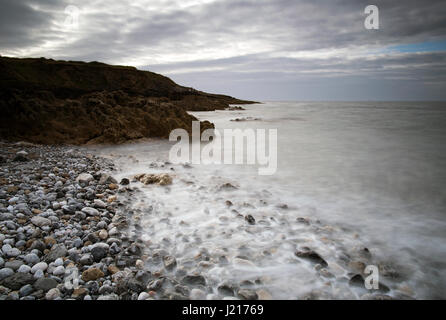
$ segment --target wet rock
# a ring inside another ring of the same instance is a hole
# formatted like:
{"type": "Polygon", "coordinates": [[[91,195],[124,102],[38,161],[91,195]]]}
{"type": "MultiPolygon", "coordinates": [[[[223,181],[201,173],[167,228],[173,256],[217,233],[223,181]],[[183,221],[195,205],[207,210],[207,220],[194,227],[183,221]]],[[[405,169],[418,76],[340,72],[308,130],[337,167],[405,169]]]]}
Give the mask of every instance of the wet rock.
{"type": "Polygon", "coordinates": [[[359,274],[357,274],[350,278],[349,283],[350,286],[360,287],[364,287],[365,288],[364,278],[359,274]]]}
{"type": "Polygon", "coordinates": [[[310,224],[310,222],[308,218],[301,217],[297,217],[299,218],[296,218],[296,221],[303,224],[308,225],[310,224]]]}
{"type": "Polygon", "coordinates": [[[108,185],[108,188],[111,190],[116,190],[120,187],[116,184],[114,183],[112,183],[108,185]]]}
{"type": "Polygon", "coordinates": [[[237,295],[242,299],[247,300],[256,300],[258,299],[258,295],[257,294],[254,290],[246,289],[241,289],[237,291],[237,295]]]}
{"type": "Polygon", "coordinates": [[[321,266],[326,267],[328,266],[328,263],[316,252],[312,250],[306,250],[302,251],[296,251],[295,254],[298,257],[302,259],[304,259],[316,264],[320,264],[321,266]]]}
{"type": "Polygon", "coordinates": [[[233,264],[237,266],[237,267],[246,268],[256,268],[256,265],[252,262],[250,260],[239,257],[237,257],[233,259],[233,264]]]}
{"type": "Polygon", "coordinates": [[[140,270],[136,273],[135,278],[136,280],[140,282],[145,286],[147,286],[148,283],[151,278],[151,274],[149,272],[141,270],[140,270]]]}
{"type": "Polygon", "coordinates": [[[146,185],[151,184],[165,185],[169,185],[172,184],[172,178],[169,174],[165,173],[161,174],[140,174],[133,177],[137,180],[141,182],[146,185]]]}
{"type": "Polygon", "coordinates": [[[162,279],[157,279],[152,281],[148,284],[147,289],[155,291],[157,291],[161,289],[164,283],[164,278],[160,278],[162,279]]]}
{"type": "Polygon", "coordinates": [[[204,277],[200,275],[185,275],[187,276],[183,277],[182,282],[187,285],[193,285],[191,286],[201,285],[205,286],[206,285],[206,281],[204,277]]]}
{"type": "Polygon", "coordinates": [[[218,285],[217,291],[218,289],[218,293],[224,296],[233,296],[234,294],[234,288],[231,286],[227,284],[223,284],[219,286],[218,285]]]}
{"type": "Polygon", "coordinates": [[[371,253],[367,247],[366,247],[359,249],[359,255],[364,258],[366,259],[370,259],[372,257],[371,253]]]}
{"type": "Polygon", "coordinates": [[[123,185],[129,185],[130,181],[128,178],[123,178],[122,180],[121,178],[120,184],[123,185]]]}
{"type": "Polygon", "coordinates": [[[325,268],[323,268],[319,270],[319,274],[324,277],[327,278],[334,278],[335,276],[325,268]]]}
{"type": "Polygon", "coordinates": [[[188,287],[186,286],[185,286],[178,284],[177,286],[176,284],[174,288],[175,292],[176,292],[184,296],[189,296],[190,291],[188,287]]]}
{"type": "Polygon", "coordinates": [[[398,271],[393,267],[389,265],[385,264],[379,264],[378,266],[380,275],[384,277],[395,279],[401,278],[400,277],[400,275],[398,271]]]}
{"type": "Polygon", "coordinates": [[[233,190],[237,189],[237,187],[230,183],[226,183],[222,184],[219,188],[221,190],[233,190]]]}
{"type": "Polygon", "coordinates": [[[258,299],[259,300],[272,300],[273,298],[271,294],[267,291],[263,289],[260,289],[256,291],[258,299]]]}
{"type": "Polygon", "coordinates": [[[350,269],[351,269],[356,273],[358,273],[363,274],[366,267],[366,264],[360,261],[350,261],[348,265],[350,269]]]}
{"type": "Polygon", "coordinates": [[[137,269],[143,269],[144,267],[144,262],[140,259],[138,259],[137,261],[136,259],[135,266],[137,269]]]}
{"type": "Polygon", "coordinates": [[[177,264],[176,259],[174,257],[170,256],[164,256],[163,258],[163,262],[165,267],[167,270],[171,270],[175,268],[177,264]]]}
{"type": "Polygon", "coordinates": [[[253,225],[255,224],[255,220],[253,216],[251,215],[247,215],[246,214],[245,219],[249,224],[253,225]]]}

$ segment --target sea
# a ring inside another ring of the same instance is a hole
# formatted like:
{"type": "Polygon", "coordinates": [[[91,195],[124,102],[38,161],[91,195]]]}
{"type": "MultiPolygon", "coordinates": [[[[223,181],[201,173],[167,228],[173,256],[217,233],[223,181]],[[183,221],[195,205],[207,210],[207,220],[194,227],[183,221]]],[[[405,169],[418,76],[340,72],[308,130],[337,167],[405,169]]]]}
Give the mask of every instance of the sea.
{"type": "MultiPolygon", "coordinates": [[[[176,142],[158,139],[152,139],[115,146],[90,146],[91,151],[114,160],[118,168],[117,179],[141,173],[168,173],[174,178],[171,186],[131,184],[140,187],[143,192],[135,197],[134,205],[141,213],[141,236],[146,242],[148,256],[155,250],[164,250],[177,259],[176,271],[164,271],[174,278],[186,273],[198,273],[206,277],[206,299],[233,299],[238,297],[237,290],[245,287],[256,292],[261,299],[360,299],[386,296],[401,299],[446,299],[446,102],[285,102],[271,101],[243,106],[244,110],[220,110],[209,112],[190,112],[199,119],[213,122],[217,130],[232,129],[277,130],[277,168],[273,175],[259,175],[258,164],[211,164],[171,163],[168,153],[176,142]],[[367,279],[364,266],[377,266],[380,289],[369,289],[351,280],[357,274],[367,279]],[[312,250],[325,260],[327,265],[296,256],[296,251],[312,250]],[[249,224],[248,215],[256,221],[249,224]]],[[[162,270],[162,265],[148,258],[145,267],[152,272],[162,270]]]]}

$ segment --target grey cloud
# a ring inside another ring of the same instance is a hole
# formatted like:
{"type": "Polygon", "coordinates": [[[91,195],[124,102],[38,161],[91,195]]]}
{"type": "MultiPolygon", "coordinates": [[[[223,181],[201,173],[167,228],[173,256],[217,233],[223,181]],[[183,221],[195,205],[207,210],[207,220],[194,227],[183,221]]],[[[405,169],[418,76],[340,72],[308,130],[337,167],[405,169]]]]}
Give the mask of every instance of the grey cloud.
{"type": "Polygon", "coordinates": [[[32,31],[36,29],[47,29],[51,23],[51,17],[44,13],[39,12],[33,9],[28,2],[12,1],[1,0],[0,3],[0,48],[14,48],[26,45],[33,45],[39,42],[39,37],[32,31]]]}
{"type": "MultiPolygon", "coordinates": [[[[363,9],[370,3],[366,0],[298,0],[221,0],[182,9],[178,6],[168,6],[163,2],[152,0],[148,1],[116,2],[79,0],[69,2],[82,8],[79,33],[69,34],[51,28],[56,20],[63,18],[63,8],[69,3],[54,0],[21,2],[1,0],[0,21],[1,50],[12,51],[18,49],[38,55],[55,58],[83,60],[98,60],[110,63],[126,63],[131,60],[137,66],[160,72],[166,72],[181,83],[212,91],[226,90],[235,94],[245,88],[279,83],[286,89],[286,81],[291,83],[320,80],[322,85],[341,78],[347,83],[353,79],[370,82],[376,86],[379,81],[393,81],[403,87],[410,81],[417,81],[421,87],[445,82],[443,72],[445,63],[440,54],[408,55],[391,54],[378,56],[349,58],[336,56],[323,59],[287,58],[288,54],[298,51],[325,51],[367,48],[370,52],[377,51],[390,45],[446,40],[446,5],[440,0],[373,1],[380,9],[380,30],[365,30],[363,9]],[[47,49],[39,51],[39,46],[47,41],[66,37],[67,41],[58,43],[47,49]],[[205,55],[210,49],[217,54],[229,52],[227,59],[214,58],[212,54],[205,55]],[[169,56],[168,61],[161,64],[157,59],[169,56]],[[29,4],[38,3],[37,9],[29,4]]],[[[298,97],[292,89],[287,96],[298,97]]]]}

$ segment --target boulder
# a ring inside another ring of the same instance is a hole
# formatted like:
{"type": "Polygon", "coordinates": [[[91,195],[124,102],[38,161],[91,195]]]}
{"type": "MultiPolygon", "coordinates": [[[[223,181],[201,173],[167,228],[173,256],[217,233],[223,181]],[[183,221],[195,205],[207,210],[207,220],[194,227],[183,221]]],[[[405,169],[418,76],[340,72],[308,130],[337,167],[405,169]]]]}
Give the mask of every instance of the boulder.
{"type": "Polygon", "coordinates": [[[34,283],[34,279],[32,275],[28,273],[15,273],[3,279],[0,283],[3,286],[13,290],[18,290],[22,287],[28,284],[32,284],[34,283]]]}

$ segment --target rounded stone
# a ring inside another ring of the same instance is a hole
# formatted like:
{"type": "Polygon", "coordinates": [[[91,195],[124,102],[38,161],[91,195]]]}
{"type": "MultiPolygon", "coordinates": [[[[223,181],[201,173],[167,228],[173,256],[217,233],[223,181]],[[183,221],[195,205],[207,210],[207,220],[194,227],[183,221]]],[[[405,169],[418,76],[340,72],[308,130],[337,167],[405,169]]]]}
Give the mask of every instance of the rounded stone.
{"type": "Polygon", "coordinates": [[[40,262],[36,264],[31,268],[31,273],[35,273],[39,270],[44,271],[48,268],[48,264],[45,262],[40,262]]]}
{"type": "Polygon", "coordinates": [[[100,231],[99,234],[99,238],[103,240],[107,239],[108,238],[108,234],[106,230],[104,229],[100,231]]]}
{"type": "Polygon", "coordinates": [[[20,296],[22,297],[30,295],[34,290],[33,286],[29,284],[26,285],[20,288],[19,293],[20,296]]]}
{"type": "Polygon", "coordinates": [[[8,268],[3,268],[1,269],[0,270],[0,281],[14,274],[14,271],[12,269],[8,268]]]}
{"type": "Polygon", "coordinates": [[[30,273],[31,271],[31,267],[27,265],[21,265],[17,271],[17,272],[26,273],[30,273]]]}
{"type": "Polygon", "coordinates": [[[60,266],[56,267],[53,271],[53,275],[57,276],[64,275],[65,273],[65,268],[63,266],[60,266]]]}
{"type": "Polygon", "coordinates": [[[35,254],[33,253],[29,253],[24,257],[24,261],[28,264],[30,265],[34,265],[40,261],[39,257],[35,254]]]}
{"type": "Polygon", "coordinates": [[[36,279],[39,279],[44,277],[44,272],[40,269],[38,269],[34,274],[34,276],[32,276],[36,279]]]}
{"type": "Polygon", "coordinates": [[[57,267],[62,266],[63,264],[63,259],[61,258],[57,258],[54,262],[54,266],[57,267]]]}
{"type": "Polygon", "coordinates": [[[151,296],[146,292],[141,292],[138,297],[138,300],[146,300],[151,296]]]}

